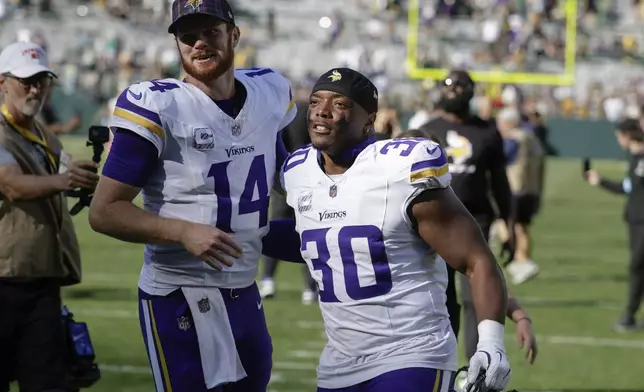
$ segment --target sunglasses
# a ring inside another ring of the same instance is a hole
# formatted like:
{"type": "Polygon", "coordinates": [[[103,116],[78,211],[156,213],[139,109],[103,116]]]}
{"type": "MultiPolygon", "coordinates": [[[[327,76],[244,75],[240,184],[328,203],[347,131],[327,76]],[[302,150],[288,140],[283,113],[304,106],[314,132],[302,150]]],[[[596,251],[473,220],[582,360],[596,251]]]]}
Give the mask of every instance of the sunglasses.
{"type": "Polygon", "coordinates": [[[41,73],[25,78],[20,78],[11,74],[4,74],[4,76],[17,80],[25,89],[33,87],[44,88],[51,86],[53,82],[53,77],[49,74],[45,73],[41,73]]]}

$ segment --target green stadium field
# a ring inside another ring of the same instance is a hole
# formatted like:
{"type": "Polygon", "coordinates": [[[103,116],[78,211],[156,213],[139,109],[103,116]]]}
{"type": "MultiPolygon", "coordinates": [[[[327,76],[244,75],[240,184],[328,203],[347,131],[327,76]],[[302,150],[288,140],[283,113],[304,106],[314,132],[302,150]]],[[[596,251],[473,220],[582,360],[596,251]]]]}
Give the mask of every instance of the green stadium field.
{"type": "MultiPolygon", "coordinates": [[[[531,314],[540,344],[539,357],[534,365],[527,364],[517,346],[512,323],[507,327],[506,344],[513,367],[512,387],[521,391],[644,390],[644,378],[640,373],[644,365],[644,333],[616,334],[610,328],[621,311],[626,292],[627,246],[622,218],[623,199],[590,187],[581,180],[581,162],[552,158],[548,163],[546,195],[542,211],[535,224],[535,259],[542,266],[542,273],[537,279],[512,289],[531,314]]],[[[89,228],[86,211],[74,218],[83,254],[84,283],[64,290],[65,301],[78,320],[87,321],[104,376],[91,391],[154,392],[137,318],[137,280],[142,261],[142,246],[122,243],[95,233],[89,228]]],[[[325,342],[318,306],[302,306],[300,299],[302,280],[298,266],[283,263],[277,273],[278,296],[264,303],[274,346],[274,374],[269,388],[273,391],[314,391],[317,358],[325,342]]],[[[623,162],[602,161],[595,163],[600,172],[620,179],[625,169],[623,162]]],[[[66,149],[76,157],[91,155],[80,138],[64,138],[66,149]]]]}

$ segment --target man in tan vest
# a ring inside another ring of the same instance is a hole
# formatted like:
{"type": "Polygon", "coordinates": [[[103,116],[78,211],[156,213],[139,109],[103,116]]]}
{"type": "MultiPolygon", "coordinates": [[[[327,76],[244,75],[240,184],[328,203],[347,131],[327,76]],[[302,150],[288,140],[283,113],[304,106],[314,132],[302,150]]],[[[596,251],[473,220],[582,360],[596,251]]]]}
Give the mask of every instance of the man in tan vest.
{"type": "Polygon", "coordinates": [[[40,111],[55,77],[49,66],[44,50],[35,44],[21,42],[9,45],[0,54],[0,87],[3,96],[0,121],[0,392],[8,391],[11,380],[18,380],[20,392],[54,392],[65,391],[66,370],[65,359],[66,338],[61,315],[61,286],[80,283],[81,273],[79,248],[64,194],[66,190],[82,188],[93,190],[99,177],[91,170],[97,166],[91,161],[69,162],[65,171],[60,169],[62,147],[55,135],[47,131],[33,120],[40,111]]]}
{"type": "Polygon", "coordinates": [[[543,153],[540,142],[534,134],[527,130],[520,127],[520,113],[516,108],[508,107],[498,112],[497,119],[497,127],[504,140],[504,146],[507,163],[507,176],[515,201],[515,252],[513,261],[506,267],[506,271],[510,274],[514,284],[520,284],[536,276],[539,272],[539,267],[531,258],[532,243],[529,228],[533,218],[538,211],[542,185],[543,153]]]}

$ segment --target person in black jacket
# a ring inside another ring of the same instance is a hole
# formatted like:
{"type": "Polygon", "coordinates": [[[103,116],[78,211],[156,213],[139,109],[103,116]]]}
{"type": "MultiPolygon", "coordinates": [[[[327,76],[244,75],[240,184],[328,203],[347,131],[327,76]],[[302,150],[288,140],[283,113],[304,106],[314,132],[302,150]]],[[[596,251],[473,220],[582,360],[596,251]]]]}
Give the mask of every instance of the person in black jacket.
{"type": "MultiPolygon", "coordinates": [[[[418,129],[424,136],[443,146],[448,156],[452,178],[452,188],[461,201],[477,221],[487,241],[490,229],[497,215],[507,223],[511,239],[504,247],[510,255],[514,254],[513,247],[514,231],[512,215],[512,194],[506,174],[506,164],[503,141],[494,124],[470,114],[470,102],[474,95],[475,84],[468,73],[462,70],[452,70],[442,84],[438,106],[440,110],[440,115],[418,129]],[[496,212],[489,196],[491,192],[496,205],[496,212]]],[[[463,324],[465,336],[465,352],[467,361],[475,353],[478,340],[477,326],[478,322],[474,308],[472,294],[466,277],[461,275],[461,292],[464,315],[463,324]]],[[[455,317],[459,308],[452,304],[449,315],[455,317]]],[[[449,277],[453,284],[455,273],[448,267],[449,277]]]]}
{"type": "MultiPolygon", "coordinates": [[[[290,153],[303,146],[311,143],[308,131],[307,120],[308,104],[308,90],[301,95],[306,96],[306,100],[301,99],[296,102],[297,110],[296,118],[281,132],[286,149],[290,153]]],[[[263,260],[262,278],[260,284],[260,293],[263,298],[271,298],[275,296],[276,290],[274,279],[278,264],[278,260],[274,258],[264,257],[263,260]]],[[[291,207],[287,205],[285,196],[277,192],[273,191],[270,198],[271,219],[281,219],[294,218],[294,213],[291,207]]],[[[317,286],[314,279],[311,276],[308,268],[305,263],[302,267],[303,274],[305,281],[305,287],[302,293],[302,303],[306,305],[315,302],[317,295],[317,286]]]]}
{"type": "Polygon", "coordinates": [[[627,153],[629,157],[629,167],[627,176],[620,183],[602,178],[595,170],[586,171],[586,177],[589,184],[600,187],[614,193],[627,195],[627,201],[624,216],[628,226],[630,249],[631,254],[627,304],[624,313],[614,326],[615,331],[627,331],[644,326],[636,323],[636,314],[644,298],[644,134],[637,119],[627,119],[620,123],[615,133],[619,144],[627,153]]]}

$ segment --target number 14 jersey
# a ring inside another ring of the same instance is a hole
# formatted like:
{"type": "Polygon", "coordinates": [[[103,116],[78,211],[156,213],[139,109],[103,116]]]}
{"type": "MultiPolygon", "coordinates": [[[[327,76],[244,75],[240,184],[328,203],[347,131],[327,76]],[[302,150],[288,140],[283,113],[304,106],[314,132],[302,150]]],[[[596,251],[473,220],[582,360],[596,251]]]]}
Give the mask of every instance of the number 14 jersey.
{"type": "Polygon", "coordinates": [[[327,176],[320,167],[318,151],[309,146],[295,152],[284,162],[282,180],[288,203],[295,211],[297,230],[301,237],[302,254],[319,286],[320,304],[328,342],[321,356],[318,372],[318,385],[325,388],[343,388],[360,383],[392,370],[414,367],[423,367],[455,371],[457,366],[456,345],[445,304],[447,280],[446,264],[415,232],[406,210],[411,200],[426,189],[449,187],[450,178],[446,156],[436,143],[422,139],[396,139],[376,142],[368,146],[360,153],[352,166],[343,175],[327,176]]]}
{"type": "Polygon", "coordinates": [[[235,71],[235,79],[244,85],[247,93],[245,103],[235,119],[222,111],[212,99],[195,86],[175,79],[169,79],[133,84],[118,97],[110,125],[128,130],[148,140],[156,146],[159,154],[156,170],[142,190],[145,209],[160,216],[215,226],[233,235],[243,249],[243,257],[221,271],[217,271],[191,255],[179,244],[148,244],[145,250],[145,260],[138,286],[150,295],[165,295],[183,286],[237,288],[250,286],[255,280],[262,246],[261,239],[268,231],[268,214],[269,196],[276,170],[276,142],[280,130],[291,122],[297,112],[292,100],[289,82],[283,76],[269,68],[235,71]]]}

